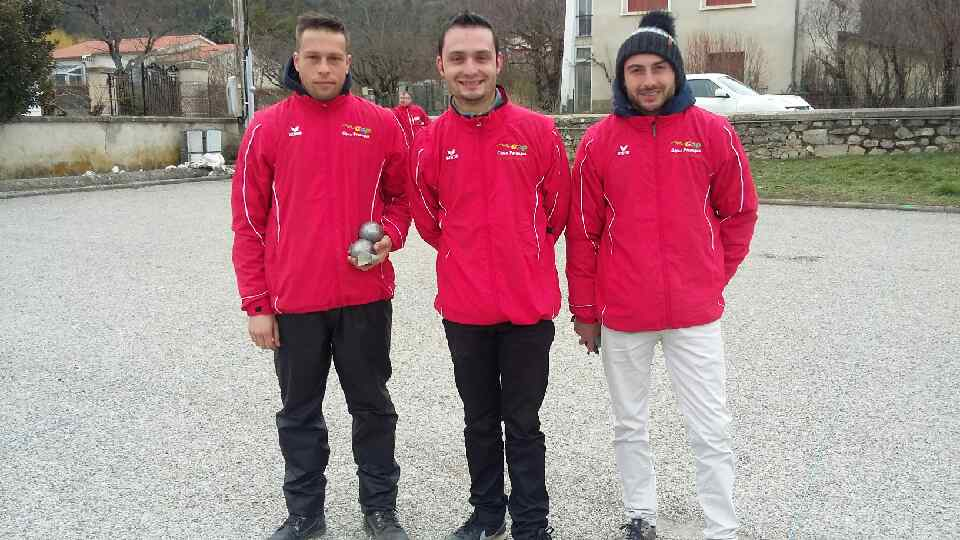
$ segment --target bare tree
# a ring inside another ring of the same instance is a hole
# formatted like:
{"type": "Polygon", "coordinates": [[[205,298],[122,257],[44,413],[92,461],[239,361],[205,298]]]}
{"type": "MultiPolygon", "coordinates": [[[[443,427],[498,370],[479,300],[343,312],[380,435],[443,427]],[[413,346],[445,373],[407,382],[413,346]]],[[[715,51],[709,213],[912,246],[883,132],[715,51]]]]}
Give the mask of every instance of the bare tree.
{"type": "Polygon", "coordinates": [[[822,73],[828,84],[832,97],[830,105],[844,104],[855,94],[850,83],[846,56],[838,38],[841,33],[855,33],[859,26],[860,0],[811,0],[803,15],[801,24],[813,44],[809,56],[815,61],[816,69],[806,65],[805,71],[809,78],[813,72],[822,73]]]}
{"type": "Polygon", "coordinates": [[[702,31],[691,34],[687,41],[684,54],[685,69],[690,73],[719,71],[741,79],[751,87],[762,88],[766,86],[767,56],[762,46],[753,38],[737,32],[710,32],[702,31]]]}
{"type": "Polygon", "coordinates": [[[477,10],[491,19],[507,49],[508,61],[527,65],[536,90],[536,107],[543,111],[552,112],[558,109],[560,101],[559,95],[562,67],[565,2],[561,0],[488,0],[475,2],[477,10]]]}
{"type": "Polygon", "coordinates": [[[128,0],[58,0],[63,7],[66,13],[84,17],[92,23],[97,38],[105,42],[118,72],[126,69],[120,43],[125,39],[140,39],[143,47],[142,51],[137,51],[132,63],[139,63],[152,51],[157,39],[172,32],[180,23],[179,13],[183,0],[154,1],[128,0]]]}
{"type": "Polygon", "coordinates": [[[923,16],[925,27],[928,31],[929,43],[932,49],[938,51],[943,90],[940,96],[940,105],[954,105],[958,103],[958,70],[960,70],[960,11],[955,0],[916,0],[918,12],[923,16]]]}
{"type": "Polygon", "coordinates": [[[372,88],[378,101],[386,106],[396,104],[398,85],[401,80],[416,80],[435,76],[434,61],[436,40],[439,26],[450,10],[442,0],[313,0],[310,4],[315,9],[334,14],[344,19],[349,31],[352,60],[351,72],[355,81],[360,85],[372,88]]]}

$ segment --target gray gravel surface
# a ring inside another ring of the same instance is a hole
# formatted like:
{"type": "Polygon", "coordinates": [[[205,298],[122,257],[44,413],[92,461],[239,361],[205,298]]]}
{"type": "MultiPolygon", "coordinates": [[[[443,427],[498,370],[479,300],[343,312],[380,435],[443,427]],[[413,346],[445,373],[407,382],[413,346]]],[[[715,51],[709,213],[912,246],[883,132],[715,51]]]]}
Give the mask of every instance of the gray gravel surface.
{"type": "MultiPolygon", "coordinates": [[[[230,265],[228,182],[207,183],[0,200],[0,301],[8,313],[0,337],[0,538],[263,538],[283,517],[282,466],[272,418],[280,403],[270,356],[248,344],[230,265]]],[[[960,215],[779,207],[763,207],[753,252],[728,290],[725,335],[739,472],[737,497],[747,538],[960,538],[960,419],[958,402],[960,319],[960,215]]],[[[439,319],[433,310],[433,253],[416,238],[395,256],[399,277],[395,307],[392,392],[401,416],[398,433],[401,515],[413,538],[440,538],[467,516],[467,478],[462,446],[462,415],[439,319]]],[[[611,538],[621,517],[606,390],[597,358],[579,352],[566,316],[558,318],[550,386],[542,417],[548,441],[548,478],[556,538],[611,538]]],[[[702,518],[695,497],[692,462],[662,358],[655,359],[652,440],[657,456],[662,538],[696,538],[702,518]]],[[[336,378],[332,376],[326,405],[333,453],[329,469],[328,520],[332,538],[360,538],[356,479],[349,443],[350,423],[336,378]]]]}

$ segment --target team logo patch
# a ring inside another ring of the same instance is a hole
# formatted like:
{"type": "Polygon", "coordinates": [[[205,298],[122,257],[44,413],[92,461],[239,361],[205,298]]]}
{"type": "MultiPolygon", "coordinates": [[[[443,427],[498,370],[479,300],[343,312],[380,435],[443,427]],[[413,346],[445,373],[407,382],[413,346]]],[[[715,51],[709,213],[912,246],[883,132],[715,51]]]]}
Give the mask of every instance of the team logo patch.
{"type": "Polygon", "coordinates": [[[289,137],[301,136],[303,133],[300,127],[298,126],[292,126],[288,134],[289,137]]]}
{"type": "Polygon", "coordinates": [[[671,153],[701,153],[702,151],[703,144],[699,142],[693,141],[673,140],[675,141],[671,141],[671,153]]]}
{"type": "Polygon", "coordinates": [[[340,134],[347,137],[358,137],[364,139],[370,139],[372,135],[372,129],[365,127],[348,124],[343,124],[343,128],[340,134]]]}
{"type": "Polygon", "coordinates": [[[459,158],[459,154],[457,152],[455,148],[447,149],[447,153],[444,160],[448,161],[455,160],[459,158]]]}
{"type": "Polygon", "coordinates": [[[497,156],[504,156],[521,157],[529,155],[527,153],[529,148],[527,145],[517,144],[501,143],[497,145],[497,156]]]}
{"type": "Polygon", "coordinates": [[[629,145],[619,145],[619,149],[616,155],[619,156],[629,156],[630,154],[629,145]]]}

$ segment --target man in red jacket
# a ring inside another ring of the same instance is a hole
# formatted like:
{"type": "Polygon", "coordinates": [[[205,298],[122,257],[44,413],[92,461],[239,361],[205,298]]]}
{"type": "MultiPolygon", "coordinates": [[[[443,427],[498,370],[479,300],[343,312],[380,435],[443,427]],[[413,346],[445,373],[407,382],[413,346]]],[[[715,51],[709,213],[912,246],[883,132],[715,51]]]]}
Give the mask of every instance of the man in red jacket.
{"type": "Polygon", "coordinates": [[[430,124],[431,120],[425,110],[414,103],[410,94],[405,89],[399,92],[399,105],[392,109],[403,129],[408,144],[411,144],[414,137],[417,133],[425,127],[430,124]]]}
{"type": "Polygon", "coordinates": [[[602,358],[615,418],[615,454],[629,523],[624,526],[625,539],[650,540],[656,537],[656,505],[655,476],[647,428],[651,363],[656,343],[661,343],[680,408],[686,419],[688,439],[697,463],[697,487],[706,522],[706,539],[734,539],[738,525],[733,501],[735,460],[728,428],[731,421],[725,394],[725,365],[719,320],[724,308],[723,290],[747,254],[757,217],[757,198],[745,154],[733,127],[723,118],[696,107],[686,80],[671,15],[654,11],[643,18],[639,29],[622,44],[617,57],[613,114],[589,128],[580,143],[574,167],[574,193],[567,233],[567,276],[576,332],[589,351],[597,351],[602,334],[602,358]]]}
{"type": "Polygon", "coordinates": [[[495,83],[503,61],[491,23],[476,14],[464,13],[452,19],[439,40],[437,66],[452,95],[449,109],[416,137],[410,160],[412,179],[408,196],[416,226],[424,240],[436,249],[438,291],[435,306],[441,315],[453,361],[455,381],[464,406],[466,455],[471,479],[469,503],[475,508],[467,521],[448,536],[448,540],[502,538],[506,535],[505,516],[508,504],[504,488],[504,449],[512,487],[509,504],[514,540],[550,539],[548,495],[545,484],[545,440],[540,428],[539,413],[548,383],[549,350],[554,337],[553,319],[560,311],[560,293],[553,248],[566,223],[570,185],[568,163],[562,142],[550,118],[511,104],[504,89],[495,83]],[[505,425],[506,445],[500,423],[505,425]]]}
{"type": "Polygon", "coordinates": [[[405,194],[407,146],[393,113],[350,94],[348,41],[344,24],[333,18],[308,13],[297,20],[297,50],[286,68],[285,85],[296,94],[254,115],[240,145],[232,196],[234,242],[233,258],[243,310],[249,315],[249,334],[256,346],[273,351],[283,407],[275,416],[286,473],[283,487],[289,516],[272,537],[277,540],[314,537],[324,534],[325,469],[329,458],[328,434],[322,410],[325,388],[331,362],[335,365],[353,422],[352,441],[359,482],[359,499],[366,529],[375,538],[403,540],[408,537],[396,519],[398,466],[394,458],[396,412],[386,385],[391,373],[389,350],[395,274],[387,255],[403,246],[410,220],[405,194]],[[347,255],[347,247],[358,238],[359,227],[368,220],[380,223],[386,235],[376,244],[375,262],[362,267],[347,255]]]}

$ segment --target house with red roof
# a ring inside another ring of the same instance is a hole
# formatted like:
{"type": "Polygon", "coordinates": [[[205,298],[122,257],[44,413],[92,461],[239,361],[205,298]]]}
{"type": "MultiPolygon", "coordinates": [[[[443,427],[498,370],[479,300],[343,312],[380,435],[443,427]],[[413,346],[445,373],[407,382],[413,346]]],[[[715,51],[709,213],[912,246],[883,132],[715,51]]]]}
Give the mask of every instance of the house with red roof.
{"type": "MultiPolygon", "coordinates": [[[[121,39],[119,51],[125,67],[142,60],[144,65],[176,66],[179,70],[181,85],[190,83],[191,87],[187,94],[196,94],[202,85],[204,93],[210,77],[223,81],[235,71],[235,44],[218,44],[199,34],[161,36],[154,41],[149,52],[145,53],[148,43],[147,37],[121,39]]],[[[53,77],[55,84],[60,85],[87,87],[89,93],[91,110],[101,111],[105,114],[110,114],[112,97],[109,85],[109,75],[116,72],[116,64],[111,56],[106,42],[98,40],[90,40],[54,50],[52,54],[55,63],[53,77]]]]}

